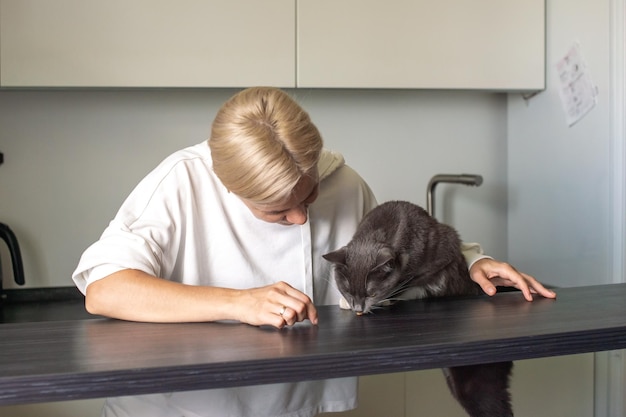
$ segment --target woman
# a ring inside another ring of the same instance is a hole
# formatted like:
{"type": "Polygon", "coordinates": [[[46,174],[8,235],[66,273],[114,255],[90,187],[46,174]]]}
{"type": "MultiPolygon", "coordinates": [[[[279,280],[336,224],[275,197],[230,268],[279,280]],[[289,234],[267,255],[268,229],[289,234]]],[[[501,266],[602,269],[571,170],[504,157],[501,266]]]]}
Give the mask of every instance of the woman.
{"type": "MultiPolygon", "coordinates": [[[[283,91],[272,88],[249,88],[235,95],[222,106],[215,118],[209,140],[175,153],[166,159],[135,188],[99,240],[86,250],[73,276],[76,285],[86,295],[86,307],[91,313],[127,320],[158,322],[178,322],[235,320],[254,325],[271,325],[278,328],[307,320],[316,325],[318,320],[315,305],[338,304],[341,297],[330,281],[330,265],[320,256],[349,242],[362,216],[377,204],[372,191],[357,173],[345,164],[342,156],[323,149],[321,136],[305,111],[283,91]]],[[[347,410],[356,406],[356,377],[330,380],[107,399],[103,416],[311,416],[323,412],[347,410]]],[[[495,293],[495,284],[518,287],[529,301],[535,292],[547,297],[555,296],[532,277],[518,272],[509,265],[483,256],[476,250],[467,254],[471,277],[490,295],[495,293]]]]}

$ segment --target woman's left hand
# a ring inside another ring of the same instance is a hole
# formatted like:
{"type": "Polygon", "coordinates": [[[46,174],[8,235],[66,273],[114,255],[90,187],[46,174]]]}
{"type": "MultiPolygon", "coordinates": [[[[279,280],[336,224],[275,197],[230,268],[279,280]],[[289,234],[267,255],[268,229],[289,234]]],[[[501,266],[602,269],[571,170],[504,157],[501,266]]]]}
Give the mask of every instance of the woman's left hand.
{"type": "Polygon", "coordinates": [[[480,285],[484,292],[492,297],[496,292],[496,286],[504,286],[517,288],[522,292],[526,300],[530,301],[534,300],[532,294],[538,294],[547,298],[556,298],[556,293],[546,288],[533,277],[527,274],[517,271],[514,267],[507,263],[488,258],[484,258],[475,262],[470,269],[470,275],[473,281],[480,285]]]}

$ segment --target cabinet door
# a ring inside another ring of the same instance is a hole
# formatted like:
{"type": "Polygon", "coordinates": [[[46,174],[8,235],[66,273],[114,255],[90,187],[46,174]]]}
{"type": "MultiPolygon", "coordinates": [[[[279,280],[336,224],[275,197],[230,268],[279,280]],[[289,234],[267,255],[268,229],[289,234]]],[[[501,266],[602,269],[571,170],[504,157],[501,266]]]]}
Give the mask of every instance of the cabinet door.
{"type": "Polygon", "coordinates": [[[0,87],[24,86],[161,87],[241,87],[254,85],[295,86],[295,2],[282,0],[63,0],[0,0],[0,87]]]}
{"type": "Polygon", "coordinates": [[[544,88],[545,46],[545,0],[390,0],[298,0],[298,42],[297,83],[299,87],[401,88],[470,89],[498,90],[538,90],[544,88]]]}

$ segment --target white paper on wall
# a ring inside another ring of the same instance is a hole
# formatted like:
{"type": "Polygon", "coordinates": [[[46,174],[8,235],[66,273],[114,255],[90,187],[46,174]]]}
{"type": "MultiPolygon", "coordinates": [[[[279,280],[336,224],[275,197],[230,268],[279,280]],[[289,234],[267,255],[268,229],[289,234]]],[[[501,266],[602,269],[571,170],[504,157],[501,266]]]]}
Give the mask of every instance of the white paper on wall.
{"type": "Polygon", "coordinates": [[[564,109],[568,126],[572,126],[581,119],[596,105],[598,92],[587,69],[586,64],[582,57],[579,44],[575,43],[561,60],[557,62],[556,67],[560,82],[559,89],[562,105],[564,109]]]}

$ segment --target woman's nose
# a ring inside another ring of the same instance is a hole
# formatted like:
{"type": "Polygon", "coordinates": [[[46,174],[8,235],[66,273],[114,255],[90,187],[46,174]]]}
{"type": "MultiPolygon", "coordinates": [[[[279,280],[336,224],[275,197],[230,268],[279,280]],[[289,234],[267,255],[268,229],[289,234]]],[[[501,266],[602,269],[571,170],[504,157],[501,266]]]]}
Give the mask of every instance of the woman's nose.
{"type": "Polygon", "coordinates": [[[287,213],[286,217],[286,221],[290,223],[295,224],[301,225],[305,224],[308,218],[308,206],[302,205],[292,209],[287,213]]]}

